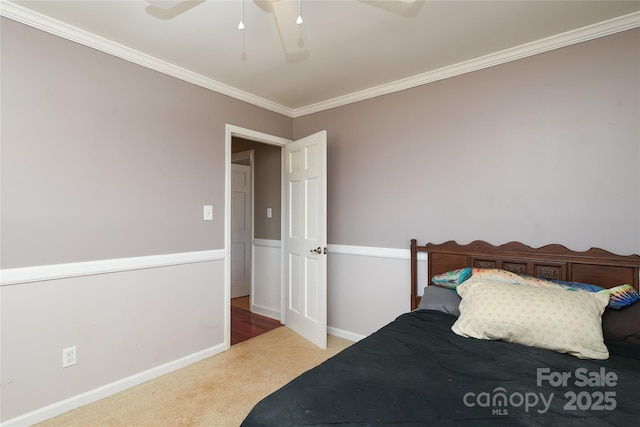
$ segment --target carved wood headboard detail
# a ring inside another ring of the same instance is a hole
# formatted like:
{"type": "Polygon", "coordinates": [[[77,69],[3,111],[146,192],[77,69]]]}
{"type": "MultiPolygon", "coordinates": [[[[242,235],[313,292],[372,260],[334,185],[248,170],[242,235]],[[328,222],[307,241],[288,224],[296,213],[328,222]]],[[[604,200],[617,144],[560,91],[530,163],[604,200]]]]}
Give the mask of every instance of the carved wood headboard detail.
{"type": "Polygon", "coordinates": [[[537,248],[533,248],[518,242],[511,242],[499,246],[495,246],[483,241],[475,241],[466,245],[461,245],[453,241],[437,244],[429,243],[423,246],[417,245],[417,240],[411,239],[411,310],[416,309],[419,299],[417,295],[417,252],[428,252],[427,278],[430,278],[437,274],[464,267],[488,268],[498,268],[522,274],[548,279],[589,283],[608,288],[624,284],[628,284],[639,290],[640,255],[617,255],[598,248],[592,248],[583,252],[573,251],[561,245],[553,244],[537,248]]]}

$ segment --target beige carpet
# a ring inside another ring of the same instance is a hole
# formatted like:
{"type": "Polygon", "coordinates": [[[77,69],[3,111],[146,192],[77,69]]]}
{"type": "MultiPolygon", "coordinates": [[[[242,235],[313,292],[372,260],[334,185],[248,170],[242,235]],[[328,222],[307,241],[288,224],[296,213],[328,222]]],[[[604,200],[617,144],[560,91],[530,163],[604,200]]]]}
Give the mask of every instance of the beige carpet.
{"type": "Polygon", "coordinates": [[[196,363],[174,372],[38,424],[41,427],[63,426],[67,427],[138,426],[144,427],[183,426],[238,426],[253,406],[264,397],[305,371],[317,365],[350,345],[351,341],[329,336],[328,350],[321,350],[284,326],[233,346],[228,351],[196,363]]]}

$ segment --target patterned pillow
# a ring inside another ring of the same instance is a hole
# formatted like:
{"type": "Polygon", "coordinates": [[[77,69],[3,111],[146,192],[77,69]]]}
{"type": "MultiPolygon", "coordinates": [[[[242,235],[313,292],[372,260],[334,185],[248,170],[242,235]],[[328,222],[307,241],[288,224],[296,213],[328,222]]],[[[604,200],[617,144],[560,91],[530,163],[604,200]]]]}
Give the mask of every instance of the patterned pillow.
{"type": "Polygon", "coordinates": [[[573,355],[579,358],[596,359],[606,359],[610,356],[604,343],[602,329],[602,314],[609,301],[608,295],[589,292],[569,292],[565,290],[530,286],[513,286],[512,284],[483,280],[466,281],[456,289],[462,298],[459,309],[461,314],[452,327],[452,331],[460,336],[492,340],[499,340],[548,349],[573,355]]]}
{"type": "Polygon", "coordinates": [[[434,285],[451,289],[455,289],[458,285],[462,283],[470,277],[472,273],[472,268],[470,267],[463,268],[454,270],[433,276],[431,280],[434,285]]]}
{"type": "Polygon", "coordinates": [[[610,288],[604,288],[599,286],[577,282],[569,282],[554,280],[552,282],[560,285],[566,287],[567,290],[571,290],[603,293],[608,294],[610,297],[608,308],[618,309],[632,305],[639,301],[640,301],[640,294],[631,285],[625,284],[610,288]]]}
{"type": "Polygon", "coordinates": [[[523,284],[524,278],[515,273],[506,270],[489,268],[472,268],[472,275],[474,279],[482,279],[505,283],[516,284],[523,284]]]}
{"type": "Polygon", "coordinates": [[[576,282],[569,282],[557,280],[549,280],[525,275],[521,275],[500,269],[485,269],[473,268],[472,273],[471,280],[488,280],[505,283],[546,288],[552,288],[572,291],[593,292],[597,292],[610,295],[609,308],[613,308],[617,309],[631,305],[640,300],[640,294],[631,286],[627,284],[608,289],[595,285],[576,282]]]}

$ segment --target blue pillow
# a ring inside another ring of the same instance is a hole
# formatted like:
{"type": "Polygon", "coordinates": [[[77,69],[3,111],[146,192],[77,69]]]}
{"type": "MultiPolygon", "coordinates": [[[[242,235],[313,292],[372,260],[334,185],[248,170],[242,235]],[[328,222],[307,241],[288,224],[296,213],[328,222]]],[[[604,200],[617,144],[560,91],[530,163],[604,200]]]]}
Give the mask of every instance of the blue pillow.
{"type": "Polygon", "coordinates": [[[556,283],[566,287],[570,290],[581,290],[591,292],[598,292],[606,288],[595,285],[582,283],[578,282],[572,282],[557,280],[550,280],[554,283],[556,283]]]}

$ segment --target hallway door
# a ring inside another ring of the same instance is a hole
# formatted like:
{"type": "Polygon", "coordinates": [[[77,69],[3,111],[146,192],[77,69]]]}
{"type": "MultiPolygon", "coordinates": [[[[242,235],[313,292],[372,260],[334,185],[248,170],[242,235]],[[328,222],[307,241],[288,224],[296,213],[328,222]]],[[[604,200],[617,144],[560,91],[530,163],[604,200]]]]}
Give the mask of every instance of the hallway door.
{"type": "Polygon", "coordinates": [[[235,298],[249,295],[251,282],[252,222],[251,166],[232,164],[231,169],[231,281],[231,298],[235,298]]]}

